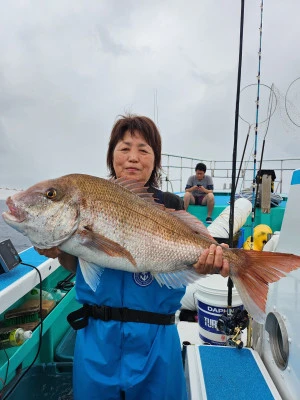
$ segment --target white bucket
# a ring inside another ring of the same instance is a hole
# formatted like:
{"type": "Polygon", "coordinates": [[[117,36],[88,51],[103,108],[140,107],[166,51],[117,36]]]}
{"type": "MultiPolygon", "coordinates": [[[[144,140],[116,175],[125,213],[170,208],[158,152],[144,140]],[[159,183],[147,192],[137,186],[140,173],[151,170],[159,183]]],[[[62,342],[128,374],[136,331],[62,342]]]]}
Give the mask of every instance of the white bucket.
{"type": "MultiPolygon", "coordinates": [[[[203,278],[200,282],[198,280],[198,291],[194,294],[197,304],[197,308],[199,328],[199,335],[202,341],[214,345],[225,345],[229,337],[217,329],[217,325],[218,319],[227,311],[227,301],[228,289],[227,284],[228,280],[219,275],[214,275],[203,278]]],[[[232,290],[232,305],[231,310],[233,311],[237,309],[243,309],[242,301],[235,287],[232,290]]]]}

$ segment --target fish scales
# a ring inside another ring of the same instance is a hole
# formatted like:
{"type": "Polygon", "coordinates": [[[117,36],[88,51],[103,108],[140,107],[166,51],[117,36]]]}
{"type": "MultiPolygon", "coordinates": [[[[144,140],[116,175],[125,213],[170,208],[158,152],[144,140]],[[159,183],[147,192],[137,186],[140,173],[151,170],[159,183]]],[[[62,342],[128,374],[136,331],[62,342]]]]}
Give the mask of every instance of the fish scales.
{"type": "Polygon", "coordinates": [[[131,207],[123,207],[121,211],[119,203],[110,203],[108,212],[102,213],[101,211],[95,216],[92,229],[96,231],[100,230],[105,237],[117,242],[122,246],[129,250],[138,265],[129,267],[132,272],[143,271],[159,271],[162,267],[166,270],[173,270],[182,266],[182,262],[183,256],[189,264],[194,262],[201,252],[201,248],[197,245],[196,240],[190,241],[186,233],[185,235],[179,234],[178,225],[183,225],[183,223],[175,220],[177,230],[171,229],[161,224],[162,218],[161,214],[169,219],[171,217],[164,212],[151,208],[152,213],[149,217],[149,210],[143,208],[143,216],[131,207]]]}
{"type": "Polygon", "coordinates": [[[148,267],[147,271],[160,270],[162,264],[166,270],[174,271],[176,266],[181,268],[183,256],[188,264],[194,263],[200,254],[202,249],[200,246],[200,238],[193,233],[190,227],[174,217],[158,208],[154,207],[142,199],[138,198],[132,193],[120,186],[115,187],[112,192],[110,182],[103,180],[100,185],[95,185],[95,179],[89,179],[84,185],[83,199],[89,192],[94,192],[94,197],[91,203],[99,204],[99,208],[90,204],[87,209],[90,212],[93,207],[92,218],[95,221],[93,225],[96,231],[101,230],[110,240],[115,240],[130,251],[133,256],[137,261],[137,268],[131,268],[132,273],[138,270],[144,271],[148,267]],[[107,207],[104,213],[100,210],[105,203],[107,207]],[[172,259],[169,258],[172,253],[172,259]]]}

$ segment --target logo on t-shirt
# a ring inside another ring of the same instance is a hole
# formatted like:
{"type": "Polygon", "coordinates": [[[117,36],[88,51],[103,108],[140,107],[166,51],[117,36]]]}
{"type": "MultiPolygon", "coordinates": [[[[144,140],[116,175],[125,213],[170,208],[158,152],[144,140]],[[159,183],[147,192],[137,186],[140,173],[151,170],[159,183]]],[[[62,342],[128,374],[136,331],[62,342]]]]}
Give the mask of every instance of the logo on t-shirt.
{"type": "Polygon", "coordinates": [[[150,272],[142,272],[140,273],[133,273],[133,279],[135,283],[139,286],[145,287],[151,284],[154,278],[150,272]]]}

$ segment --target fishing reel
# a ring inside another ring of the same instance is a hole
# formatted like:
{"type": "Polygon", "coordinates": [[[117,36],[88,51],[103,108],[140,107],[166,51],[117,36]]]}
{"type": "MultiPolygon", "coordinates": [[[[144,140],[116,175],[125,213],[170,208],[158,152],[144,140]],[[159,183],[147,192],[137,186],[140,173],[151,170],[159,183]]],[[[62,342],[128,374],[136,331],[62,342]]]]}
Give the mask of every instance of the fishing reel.
{"type": "Polygon", "coordinates": [[[217,325],[217,329],[223,333],[228,336],[232,336],[228,341],[229,346],[234,346],[238,348],[243,348],[243,342],[238,338],[243,330],[248,327],[249,321],[249,316],[247,310],[235,309],[231,314],[225,313],[218,319],[217,325]]]}

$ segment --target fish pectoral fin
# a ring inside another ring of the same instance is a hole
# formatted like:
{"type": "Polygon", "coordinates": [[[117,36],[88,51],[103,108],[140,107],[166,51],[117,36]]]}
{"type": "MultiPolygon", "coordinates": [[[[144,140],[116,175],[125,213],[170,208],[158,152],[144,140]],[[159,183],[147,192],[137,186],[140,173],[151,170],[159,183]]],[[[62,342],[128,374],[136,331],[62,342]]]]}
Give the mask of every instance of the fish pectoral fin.
{"type": "Polygon", "coordinates": [[[117,257],[126,258],[135,268],[137,265],[135,260],[132,256],[130,252],[123,247],[117,243],[109,239],[104,236],[94,232],[88,227],[84,227],[86,228],[79,232],[82,244],[85,246],[99,250],[112,257],[117,257]]]}
{"type": "Polygon", "coordinates": [[[102,274],[104,270],[104,268],[97,265],[93,263],[90,263],[80,258],[79,259],[79,264],[85,281],[91,288],[94,292],[95,292],[100,282],[100,279],[102,274]]]}

